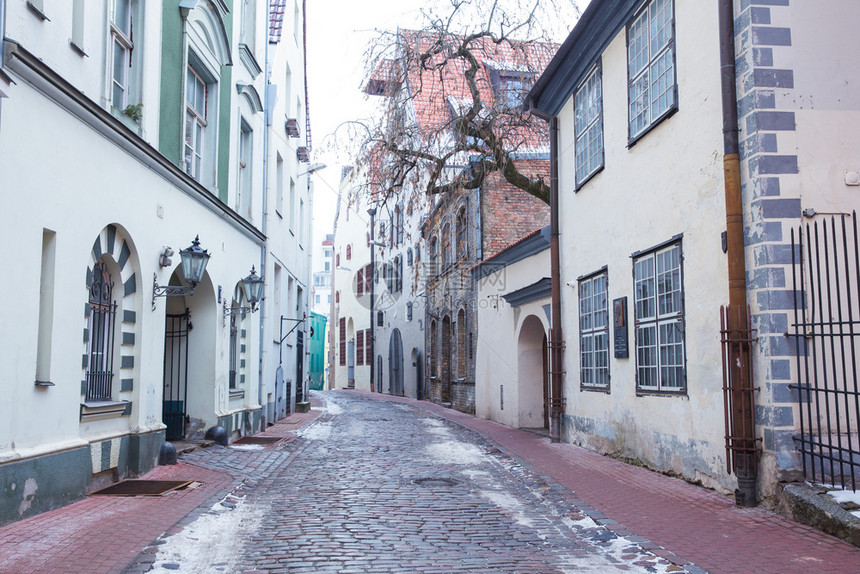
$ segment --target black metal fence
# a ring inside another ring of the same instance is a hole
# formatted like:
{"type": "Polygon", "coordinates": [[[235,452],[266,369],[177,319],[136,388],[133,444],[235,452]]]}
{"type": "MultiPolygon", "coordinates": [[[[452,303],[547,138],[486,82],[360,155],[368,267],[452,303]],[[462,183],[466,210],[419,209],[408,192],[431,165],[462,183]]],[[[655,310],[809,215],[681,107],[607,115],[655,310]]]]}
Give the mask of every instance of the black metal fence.
{"type": "Polygon", "coordinates": [[[117,306],[112,297],[113,284],[106,266],[98,262],[93,268],[89,297],[88,346],[86,379],[86,401],[112,401],[112,387],[115,339],[115,323],[117,306]]]}
{"type": "Polygon", "coordinates": [[[794,312],[793,332],[788,334],[795,340],[797,383],[790,386],[796,391],[800,418],[800,432],[794,439],[803,461],[803,469],[808,480],[856,489],[860,474],[860,437],[857,430],[860,417],[860,386],[858,382],[857,355],[860,345],[860,294],[857,289],[860,276],[860,251],[858,247],[858,227],[855,212],[804,225],[792,233],[794,312]]]}

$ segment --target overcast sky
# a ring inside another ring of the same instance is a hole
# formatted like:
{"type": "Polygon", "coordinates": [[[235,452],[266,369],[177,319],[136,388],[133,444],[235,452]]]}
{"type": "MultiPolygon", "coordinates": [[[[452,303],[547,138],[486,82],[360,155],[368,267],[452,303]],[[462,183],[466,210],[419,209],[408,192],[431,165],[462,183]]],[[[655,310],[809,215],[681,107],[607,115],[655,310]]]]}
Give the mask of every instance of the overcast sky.
{"type": "Polygon", "coordinates": [[[315,175],[314,214],[314,246],[319,245],[327,232],[331,234],[341,169],[336,159],[322,153],[326,137],[334,132],[338,125],[348,120],[367,117],[371,105],[360,90],[363,73],[363,56],[365,47],[374,34],[374,30],[413,26],[419,21],[418,10],[427,0],[312,0],[307,3],[307,43],[309,104],[314,152],[313,161],[326,163],[328,167],[315,175]]]}
{"type": "MultiPolygon", "coordinates": [[[[326,163],[329,167],[315,174],[314,215],[314,247],[318,246],[327,233],[332,233],[333,221],[341,170],[336,158],[323,153],[325,140],[342,122],[368,117],[373,103],[368,101],[360,90],[364,69],[363,55],[368,42],[375,37],[375,30],[417,27],[421,21],[419,9],[430,4],[430,0],[308,0],[307,5],[307,55],[309,102],[314,152],[312,161],[326,163]]],[[[559,41],[563,40],[570,26],[558,31],[559,41]]],[[[577,0],[579,6],[582,10],[591,0],[577,0]]],[[[314,261],[314,267],[322,266],[322,262],[314,261]]]]}

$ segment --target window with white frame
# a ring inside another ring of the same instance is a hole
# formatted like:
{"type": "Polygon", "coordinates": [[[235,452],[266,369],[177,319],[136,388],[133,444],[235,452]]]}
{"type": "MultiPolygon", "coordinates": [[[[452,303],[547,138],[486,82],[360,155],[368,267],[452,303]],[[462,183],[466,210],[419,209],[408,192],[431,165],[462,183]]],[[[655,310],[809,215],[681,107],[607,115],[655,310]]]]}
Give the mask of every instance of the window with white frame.
{"type": "Polygon", "coordinates": [[[186,101],[184,158],[186,171],[190,176],[199,181],[201,177],[206,135],[208,104],[208,86],[205,80],[192,65],[188,65],[186,72],[186,101]]]}
{"type": "Polygon", "coordinates": [[[575,136],[576,184],[577,188],[583,184],[604,165],[603,125],[602,120],[602,70],[598,64],[575,93],[575,116],[574,120],[575,136]]]}
{"type": "MultiPolygon", "coordinates": [[[[133,92],[137,90],[138,74],[133,57],[135,30],[137,23],[138,2],[134,0],[112,0],[111,5],[110,30],[110,41],[111,45],[109,65],[110,69],[110,105],[120,111],[124,111],[130,105],[138,104],[133,99],[133,92]]],[[[81,21],[81,31],[83,25],[81,21]]]]}
{"type": "Polygon", "coordinates": [[[241,43],[245,44],[249,50],[253,53],[255,48],[256,16],[256,4],[255,0],[241,0],[242,3],[241,8],[242,25],[241,34],[241,43]]]}
{"type": "Polygon", "coordinates": [[[579,281],[580,362],[581,377],[580,382],[583,388],[609,389],[609,343],[608,298],[608,276],[606,270],[579,281]]]}
{"type": "Polygon", "coordinates": [[[241,216],[250,221],[252,218],[252,185],[253,175],[252,170],[253,148],[253,132],[250,127],[244,120],[240,120],[239,155],[239,168],[238,179],[239,185],[237,199],[237,210],[241,216]]]}
{"type": "Polygon", "coordinates": [[[686,388],[685,371],[683,282],[681,242],[677,242],[634,258],[634,306],[636,349],[637,389],[644,391],[684,392],[686,388]]]}
{"type": "Polygon", "coordinates": [[[627,33],[628,43],[629,119],[629,136],[632,141],[677,107],[675,69],[673,0],[651,0],[629,25],[627,33]]]}

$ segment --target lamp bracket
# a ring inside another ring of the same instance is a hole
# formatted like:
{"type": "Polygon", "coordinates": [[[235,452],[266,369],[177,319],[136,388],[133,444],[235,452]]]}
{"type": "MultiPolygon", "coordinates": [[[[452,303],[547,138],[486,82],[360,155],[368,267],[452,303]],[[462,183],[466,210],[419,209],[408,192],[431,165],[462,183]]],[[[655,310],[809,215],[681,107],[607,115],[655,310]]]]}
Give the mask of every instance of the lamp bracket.
{"type": "Polygon", "coordinates": [[[193,295],[194,291],[194,286],[174,286],[170,285],[162,286],[157,283],[157,274],[153,272],[153,289],[152,310],[156,311],[156,298],[170,296],[182,296],[193,295]]]}

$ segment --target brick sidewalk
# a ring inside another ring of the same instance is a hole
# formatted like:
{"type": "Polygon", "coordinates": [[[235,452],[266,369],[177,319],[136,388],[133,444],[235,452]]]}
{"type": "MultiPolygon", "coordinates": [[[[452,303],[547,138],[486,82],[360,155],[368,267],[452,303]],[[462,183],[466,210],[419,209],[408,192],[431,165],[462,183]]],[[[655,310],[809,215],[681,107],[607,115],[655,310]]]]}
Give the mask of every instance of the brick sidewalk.
{"type": "MultiPolygon", "coordinates": [[[[0,528],[0,572],[14,574],[67,574],[71,572],[86,574],[122,572],[139,554],[142,550],[160,535],[173,527],[198,507],[209,506],[222,499],[238,485],[240,480],[235,474],[181,462],[174,466],[160,466],[141,478],[152,480],[190,480],[202,482],[202,486],[192,489],[188,488],[159,497],[124,497],[92,496],[66,506],[0,528]]],[[[312,410],[307,413],[295,413],[266,429],[261,435],[291,438],[293,432],[321,415],[320,400],[312,400],[312,410]]]]}
{"type": "Polygon", "coordinates": [[[733,500],[715,492],[568,444],[552,443],[546,438],[468,415],[428,402],[361,391],[347,391],[380,400],[394,401],[419,407],[479,433],[511,454],[521,459],[573,492],[589,506],[597,510],[593,518],[621,535],[638,535],[650,541],[652,545],[642,544],[657,555],[674,555],[674,563],[685,564],[688,571],[775,573],[852,573],[860,571],[860,549],[762,508],[743,509],[735,506],[733,500]]]}

